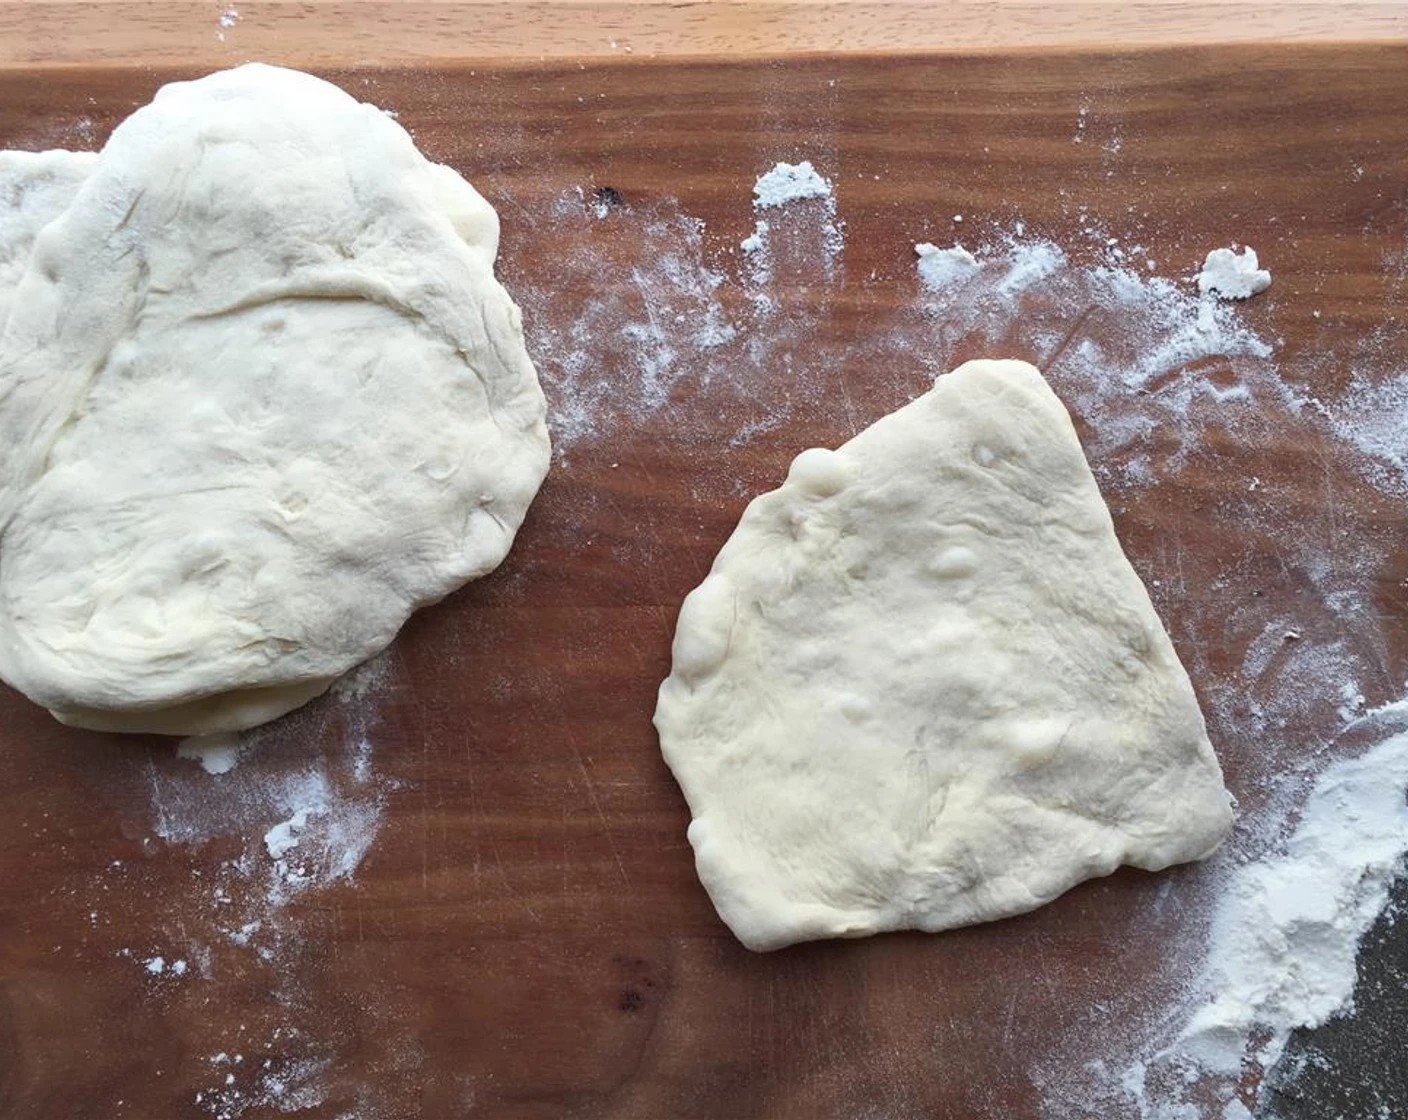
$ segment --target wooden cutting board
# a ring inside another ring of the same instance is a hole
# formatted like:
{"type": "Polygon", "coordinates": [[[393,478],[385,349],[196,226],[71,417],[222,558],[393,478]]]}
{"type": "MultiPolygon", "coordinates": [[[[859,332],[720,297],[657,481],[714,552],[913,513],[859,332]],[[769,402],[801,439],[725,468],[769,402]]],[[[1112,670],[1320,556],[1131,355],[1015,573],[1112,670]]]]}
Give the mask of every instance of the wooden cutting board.
{"type": "MultiPolygon", "coordinates": [[[[8,689],[0,696],[0,1117],[339,1117],[1038,1117],[1055,1063],[1100,1059],[1098,1021],[1135,991],[1156,1004],[1203,933],[1204,868],[1115,873],[1025,917],[937,936],[903,934],[753,955],[731,940],[694,877],[683,801],[660,758],[650,720],[680,598],[699,582],[750,496],[779,482],[797,450],[837,443],[923,390],[934,370],[994,351],[1050,365],[1102,316],[1035,299],[1000,340],[923,313],[912,244],[991,239],[1017,222],[1091,265],[1109,259],[1104,230],[1177,281],[1217,245],[1252,243],[1275,272],[1274,287],[1239,312],[1298,391],[1327,400],[1347,390],[1365,338],[1381,338],[1379,370],[1401,353],[1402,275],[1391,266],[1408,233],[1408,55],[1398,45],[940,57],[560,63],[322,73],[398,115],[425,153],[466,173],[503,217],[502,277],[521,302],[553,410],[558,457],[503,568],[413,619],[359,693],[322,699],[261,734],[230,774],[208,776],[158,738],[120,738],[67,729],[8,689]],[[835,185],[837,254],[780,225],[770,319],[738,242],[753,231],[752,181],[779,160],[810,159],[835,185]],[[348,814],[338,867],[314,867],[311,886],[279,880],[261,838],[310,787],[348,814]],[[715,308],[725,337],[702,342],[685,328],[715,308]]],[[[1328,642],[1342,623],[1379,672],[1363,685],[1369,704],[1392,699],[1408,672],[1403,549],[1368,575],[1372,638],[1321,609],[1311,578],[1265,524],[1296,523],[1333,558],[1360,539],[1402,539],[1405,507],[1350,469],[1324,430],[1278,410],[1254,431],[1215,430],[1155,485],[1122,487],[1118,470],[1149,449],[1171,457],[1176,434],[1158,429],[1098,468],[1123,539],[1204,699],[1239,688],[1251,648],[1280,617],[1328,642]]],[[[0,71],[0,147],[92,147],[175,71],[0,71]]],[[[1265,777],[1321,750],[1338,726],[1337,695],[1314,697],[1270,739],[1250,712],[1265,682],[1246,681],[1247,706],[1209,704],[1210,731],[1246,815],[1269,797],[1265,777]]],[[[1099,421],[1070,403],[1088,439],[1099,421]]]]}

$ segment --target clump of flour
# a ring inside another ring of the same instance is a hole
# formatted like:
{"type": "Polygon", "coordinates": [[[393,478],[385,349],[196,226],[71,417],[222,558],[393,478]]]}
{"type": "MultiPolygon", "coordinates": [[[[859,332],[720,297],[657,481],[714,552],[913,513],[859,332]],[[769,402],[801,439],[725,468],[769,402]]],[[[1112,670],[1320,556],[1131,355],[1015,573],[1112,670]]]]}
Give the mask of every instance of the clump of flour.
{"type": "Polygon", "coordinates": [[[223,9],[218,18],[215,36],[218,42],[224,42],[226,38],[226,32],[232,30],[240,21],[240,14],[236,6],[230,5],[223,9]]]}
{"type": "Polygon", "coordinates": [[[778,162],[773,168],[759,176],[755,183],[753,190],[755,210],[763,210],[809,199],[833,200],[832,185],[816,171],[810,161],[803,161],[797,164],[778,162]]]}
{"type": "Polygon", "coordinates": [[[806,160],[794,165],[781,161],[757,177],[753,189],[753,207],[757,217],[753,233],[739,244],[748,262],[751,295],[756,311],[765,315],[773,309],[775,300],[768,290],[782,271],[794,281],[807,281],[809,272],[819,261],[824,278],[833,279],[844,244],[833,186],[806,160]]]}
{"type": "Polygon", "coordinates": [[[976,258],[960,245],[942,249],[930,243],[917,243],[914,248],[918,259],[918,274],[922,285],[933,290],[939,290],[969,277],[981,267],[976,258]]]}
{"type": "Polygon", "coordinates": [[[197,761],[205,772],[212,775],[226,774],[238,764],[240,749],[240,736],[234,733],[216,733],[208,735],[191,737],[181,740],[177,747],[177,757],[197,761]]]}
{"type": "Polygon", "coordinates": [[[1271,273],[1260,267],[1257,253],[1250,247],[1245,247],[1240,254],[1233,248],[1217,248],[1208,253],[1202,268],[1195,278],[1199,292],[1229,300],[1245,300],[1267,289],[1271,283],[1271,273]]]}

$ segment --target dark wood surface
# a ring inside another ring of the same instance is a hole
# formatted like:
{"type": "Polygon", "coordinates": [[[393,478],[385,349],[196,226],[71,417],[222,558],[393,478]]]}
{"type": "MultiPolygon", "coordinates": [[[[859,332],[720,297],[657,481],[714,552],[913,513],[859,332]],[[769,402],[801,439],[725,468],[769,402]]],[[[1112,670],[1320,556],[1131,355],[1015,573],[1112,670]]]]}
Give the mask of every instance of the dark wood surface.
{"type": "MultiPolygon", "coordinates": [[[[634,300],[630,261],[659,253],[658,223],[699,216],[703,262],[726,274],[716,298],[741,323],[748,308],[733,249],[752,229],[752,178],[779,159],[810,158],[835,179],[846,241],[843,275],[780,274],[797,330],[772,376],[722,388],[680,370],[663,408],[598,407],[596,432],[565,440],[513,552],[499,571],[413,619],[388,654],[386,682],[357,705],[326,698],[274,726],[231,775],[207,779],[163,741],[70,731],[8,689],[0,692],[0,1112],[14,1118],[276,1116],[293,1098],[265,1101],[248,1070],[266,1059],[309,1087],[307,1117],[1033,1117],[1042,1105],[1031,1070],[1087,1028],[1092,1008],[1140,991],[1155,1001],[1198,935],[1199,868],[1115,874],[1026,917],[936,936],[896,935],[750,955],[719,924],[693,872],[684,803],[660,758],[650,720],[680,598],[700,580],[751,494],[777,484],[798,449],[840,441],[924,389],[928,367],[985,355],[980,338],[915,333],[913,347],[877,344],[872,327],[917,305],[912,243],[1017,218],[1080,255],[1082,215],[1149,214],[1139,237],[1170,275],[1235,239],[1255,244],[1274,267],[1275,286],[1243,311],[1299,387],[1328,398],[1347,386],[1356,345],[1402,313],[1401,288],[1383,265],[1408,232],[1408,49],[1361,47],[973,57],[515,66],[324,74],[397,113],[426,153],[465,172],[503,216],[502,278],[521,301],[555,409],[597,382],[627,402],[640,375],[628,338],[585,334],[581,385],[569,395],[563,335],[601,299],[634,300]],[[250,913],[265,880],[228,871],[281,816],[274,808],[197,841],[162,840],[163,797],[211,799],[317,765],[343,776],[349,740],[367,734],[383,806],[379,830],[352,878],[305,891],[278,909],[269,961],[232,942],[210,883],[229,883],[229,912],[250,913]],[[606,186],[621,200],[605,220],[552,218],[579,187],[590,202],[606,186]],[[205,947],[208,975],[153,980],[139,962],[152,954],[195,959],[205,947]],[[210,1103],[226,1071],[212,1057],[245,1054],[229,1107],[210,1103]],[[1092,131],[1120,144],[1071,142],[1083,106],[1092,131]],[[729,445],[744,424],[781,418],[756,438],[729,445]],[[1166,883],[1180,906],[1149,905],[1166,883]]],[[[1346,537],[1401,538],[1405,511],[1349,470],[1326,496],[1327,436],[1279,419],[1253,435],[1208,438],[1176,480],[1112,498],[1118,528],[1204,698],[1236,689],[1249,644],[1282,612],[1332,628],[1305,575],[1243,504],[1346,537]],[[1189,612],[1222,595],[1226,610],[1189,612]]],[[[0,73],[0,147],[92,145],[173,74],[117,70],[0,73]]],[[[1335,696],[1311,697],[1289,731],[1269,740],[1234,703],[1210,706],[1210,731],[1244,812],[1255,812],[1270,774],[1319,749],[1335,728],[1335,696]]],[[[1373,573],[1372,703],[1389,699],[1408,674],[1404,552],[1373,573]]],[[[1043,359],[1015,330],[1003,356],[1043,359]]]]}

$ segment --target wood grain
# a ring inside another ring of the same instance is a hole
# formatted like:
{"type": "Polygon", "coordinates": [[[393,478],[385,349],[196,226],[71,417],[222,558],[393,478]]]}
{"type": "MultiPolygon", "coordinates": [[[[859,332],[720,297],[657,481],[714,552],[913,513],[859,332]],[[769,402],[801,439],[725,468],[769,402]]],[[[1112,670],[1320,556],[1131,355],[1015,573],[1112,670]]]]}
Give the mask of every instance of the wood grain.
{"type": "MultiPolygon", "coordinates": [[[[780,358],[775,375],[729,397],[683,376],[661,407],[567,441],[502,570],[414,618],[391,651],[389,684],[361,711],[327,698],[283,721],[233,774],[207,781],[160,740],[107,737],[66,729],[7,689],[0,697],[0,1117],[208,1117],[224,1051],[273,1067],[316,1088],[300,1117],[601,1117],[606,1118],[1037,1117],[1043,1096],[1032,1070],[1090,1027],[1097,1006],[1166,995],[1171,968],[1195,943],[1202,870],[1115,874],[1022,918],[939,936],[899,935],[752,955],[730,940],[696,881],[685,836],[686,809],[660,757],[649,721],[680,598],[698,582],[751,494],[776,484],[796,450],[840,441],[923,389],[920,352],[878,348],[876,322],[919,323],[911,244],[1014,217],[1081,255],[1083,216],[1144,213],[1147,254],[1176,276],[1214,245],[1249,240],[1273,266],[1276,285],[1243,311],[1299,386],[1328,399],[1347,384],[1354,347],[1401,315],[1401,281],[1384,264],[1408,236],[1408,51],[1392,46],[1009,55],[331,70],[325,75],[398,112],[425,152],[466,172],[504,215],[503,277],[523,303],[540,362],[597,300],[638,300],[629,265],[659,252],[658,227],[697,215],[700,260],[730,276],[717,297],[741,323],[747,310],[733,247],[751,228],[752,178],[776,159],[810,156],[836,178],[846,240],[843,272],[828,284],[803,271],[778,277],[787,306],[806,327],[791,357],[812,371],[809,390],[780,358]],[[220,809],[239,789],[340,762],[355,735],[368,735],[385,803],[381,826],[354,879],[296,897],[281,911],[273,964],[236,945],[210,889],[280,816],[271,804],[241,831],[196,842],[162,841],[163,814],[220,809]],[[206,961],[188,981],[151,980],[139,962],[155,952],[206,961]],[[573,201],[608,186],[620,202],[600,221],[573,201]],[[776,425],[733,447],[742,423],[773,417],[776,425]],[[1121,144],[1072,143],[1082,112],[1090,133],[1121,144]]],[[[1210,437],[1171,484],[1118,494],[1116,524],[1203,696],[1232,679],[1267,624],[1284,614],[1328,641],[1342,624],[1320,606],[1309,573],[1277,550],[1266,520],[1298,519],[1316,539],[1403,539],[1405,511],[1336,462],[1328,437],[1277,413],[1257,432],[1210,437]]],[[[94,144],[175,71],[106,67],[0,76],[0,147],[94,144]]],[[[1265,736],[1243,708],[1215,707],[1210,730],[1246,812],[1269,795],[1254,777],[1318,751],[1338,725],[1332,688],[1265,736]]],[[[1408,673],[1403,551],[1375,576],[1372,703],[1387,700],[1408,673]]],[[[584,336],[585,377],[624,397],[641,376],[629,338],[584,336]]],[[[916,345],[947,364],[980,355],[981,339],[916,333],[916,345]]],[[[244,1117],[282,1116],[280,1102],[249,1097],[244,1117]]],[[[1043,359],[1015,333],[1010,356],[1043,359]]]]}
{"type": "Polygon", "coordinates": [[[1164,46],[1237,42],[1378,40],[1408,38],[1408,12],[1398,0],[1224,0],[1046,0],[951,0],[939,7],[920,0],[450,0],[172,0],[135,4],[122,0],[0,0],[0,66],[69,65],[225,66],[252,59],[294,65],[391,64],[440,60],[676,55],[766,55],[814,52],[994,51],[1022,48],[1164,46]]]}

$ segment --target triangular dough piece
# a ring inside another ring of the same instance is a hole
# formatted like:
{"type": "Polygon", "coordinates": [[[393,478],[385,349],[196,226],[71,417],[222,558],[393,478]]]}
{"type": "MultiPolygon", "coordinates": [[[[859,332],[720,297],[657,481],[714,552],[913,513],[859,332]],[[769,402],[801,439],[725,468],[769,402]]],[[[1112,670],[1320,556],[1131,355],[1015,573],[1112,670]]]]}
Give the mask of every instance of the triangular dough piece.
{"type": "Polygon", "coordinates": [[[968,362],[836,451],[813,449],[797,457],[783,486],[752,501],[705,582],[685,600],[677,626],[672,675],[662,684],[655,718],[664,754],[689,801],[698,873],[722,918],[746,946],[762,951],[809,939],[909,928],[939,930],[1024,912],[1124,863],[1152,870],[1209,855],[1230,828],[1229,802],[1192,688],[1140,580],[1125,558],[1066,411],[1036,370],[1023,362],[968,362]]]}

